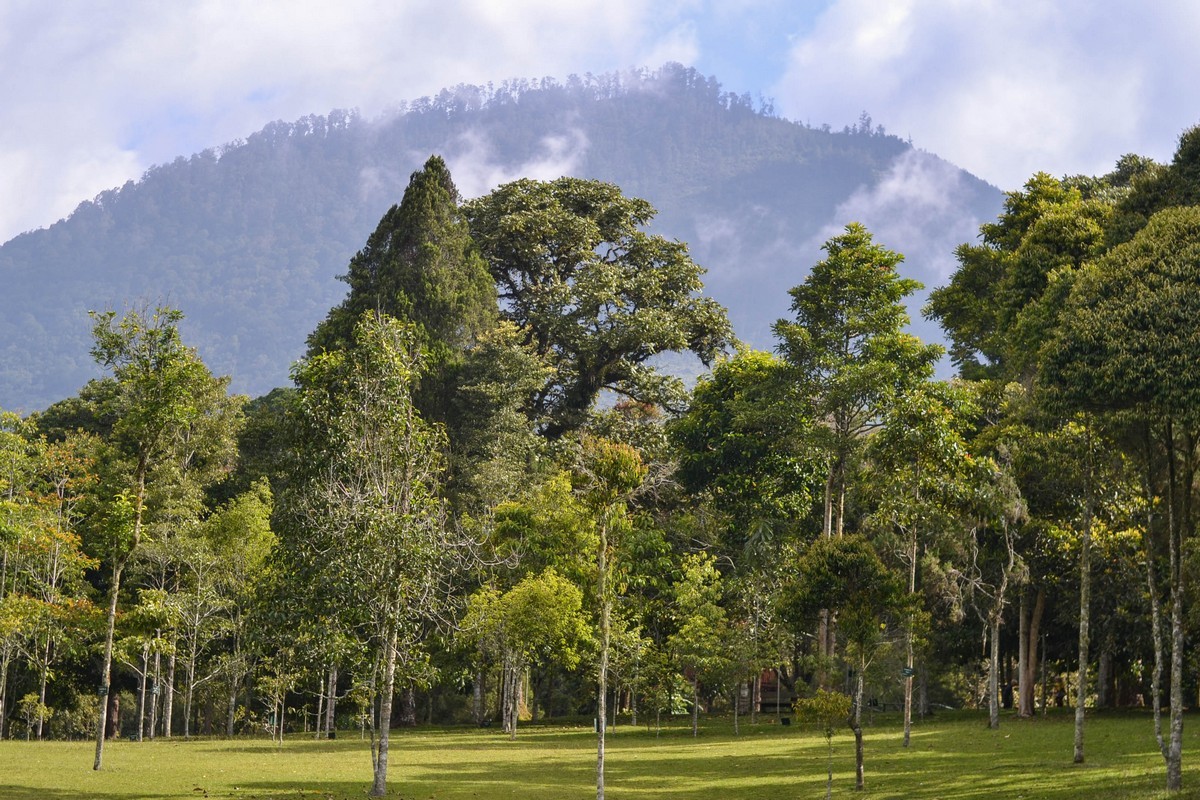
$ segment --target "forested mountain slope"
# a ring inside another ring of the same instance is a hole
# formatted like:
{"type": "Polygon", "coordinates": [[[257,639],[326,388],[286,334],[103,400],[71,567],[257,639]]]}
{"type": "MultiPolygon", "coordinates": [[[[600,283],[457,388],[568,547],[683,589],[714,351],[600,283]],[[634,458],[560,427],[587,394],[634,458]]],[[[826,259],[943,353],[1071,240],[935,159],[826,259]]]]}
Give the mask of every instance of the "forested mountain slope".
{"type": "MultiPolygon", "coordinates": [[[[88,309],[121,308],[132,303],[167,303],[185,311],[184,332],[216,374],[233,374],[233,389],[255,396],[287,381],[288,365],[302,354],[305,336],[346,291],[336,279],[390,205],[398,201],[409,176],[432,152],[443,154],[463,195],[474,196],[515,177],[551,178],[566,174],[612,181],[660,209],[655,231],[689,242],[696,260],[709,269],[706,292],[728,306],[737,334],[759,347],[773,346],[768,326],[788,309],[787,289],[801,282],[824,239],[854,219],[869,225],[881,243],[908,256],[905,272],[933,288],[953,269],[953,248],[1000,211],[1000,191],[873,125],[867,116],[838,132],[777,118],[768,104],[722,92],[718,82],[673,64],[658,71],[460,88],[402,105],[375,121],[347,111],[271,124],[246,139],[150,169],[140,180],[101,194],[52,227],[21,235],[0,247],[0,408],[31,411],[75,392],[95,371],[90,356],[88,309]]],[[[917,324],[922,337],[939,338],[935,326],[917,324]]]]}

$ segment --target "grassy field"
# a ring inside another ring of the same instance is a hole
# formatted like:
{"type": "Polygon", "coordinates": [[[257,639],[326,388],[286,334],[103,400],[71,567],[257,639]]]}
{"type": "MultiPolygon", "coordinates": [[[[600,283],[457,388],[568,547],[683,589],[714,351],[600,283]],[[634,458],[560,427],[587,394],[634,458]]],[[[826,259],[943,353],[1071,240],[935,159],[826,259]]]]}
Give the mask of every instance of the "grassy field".
{"type": "MultiPolygon", "coordinates": [[[[878,717],[866,734],[866,795],[853,791],[853,739],[846,731],[835,737],[834,796],[885,798],[1136,798],[1163,797],[1164,772],[1147,713],[1113,713],[1088,719],[1087,764],[1072,765],[1073,718],[1064,714],[1028,721],[1005,718],[999,731],[989,731],[978,714],[945,714],[916,727],[911,748],[903,749],[897,718],[878,717]]],[[[364,798],[370,775],[368,745],[352,732],[332,742],[292,737],[280,748],[266,739],[112,742],[106,748],[106,770],[92,772],[92,743],[0,741],[0,799],[9,800],[240,798],[244,800],[339,800],[364,798]]],[[[620,727],[610,736],[606,782],[608,798],[669,798],[674,800],[816,798],[825,796],[825,739],[802,727],[744,726],[736,738],[727,721],[709,720],[697,740],[681,724],[665,729],[660,738],[643,728],[620,727]]],[[[527,798],[535,800],[594,797],[595,739],[590,729],[540,726],[522,728],[515,743],[496,730],[420,729],[395,733],[389,796],[406,800],[456,800],[468,798],[527,798]]],[[[1184,792],[1173,797],[1200,798],[1199,731],[1185,729],[1184,792]]]]}

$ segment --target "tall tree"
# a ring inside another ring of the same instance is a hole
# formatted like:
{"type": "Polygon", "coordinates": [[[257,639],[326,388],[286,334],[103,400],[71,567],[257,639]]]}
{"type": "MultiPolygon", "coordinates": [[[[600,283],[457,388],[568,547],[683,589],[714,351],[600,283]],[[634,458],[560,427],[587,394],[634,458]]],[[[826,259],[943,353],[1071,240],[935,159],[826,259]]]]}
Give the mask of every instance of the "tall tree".
{"type": "Polygon", "coordinates": [[[372,743],[373,777],[371,796],[386,795],[392,703],[401,666],[408,666],[401,678],[415,678],[411,665],[423,661],[426,632],[444,616],[457,547],[438,492],[443,469],[441,431],[422,420],[412,399],[421,364],[419,341],[415,328],[371,311],[358,324],[355,348],[312,356],[297,369],[303,423],[309,431],[309,478],[285,499],[292,522],[283,541],[285,564],[305,575],[305,583],[332,594],[304,607],[331,602],[343,630],[364,640],[373,656],[379,712],[379,741],[372,743]]]}
{"type": "Polygon", "coordinates": [[[548,182],[517,180],[465,205],[472,232],[496,282],[503,315],[520,327],[527,342],[554,370],[552,378],[539,388],[533,400],[533,412],[545,422],[544,433],[553,439],[580,425],[598,393],[607,389],[639,401],[674,404],[682,395],[680,382],[657,371],[647,362],[661,352],[690,350],[708,362],[733,339],[724,309],[712,300],[700,297],[702,269],[690,258],[686,245],[644,231],[656,213],[648,201],[626,197],[612,184],[566,177],[548,182]]]}
{"type": "MultiPolygon", "coordinates": [[[[1200,342],[1200,208],[1171,208],[1154,214],[1144,228],[1083,271],[1072,288],[1062,328],[1048,349],[1044,379],[1078,408],[1099,410],[1125,409],[1137,415],[1144,433],[1143,457],[1150,514],[1147,536],[1165,520],[1171,639],[1170,733],[1164,740],[1156,715],[1156,731],[1166,765],[1168,790],[1181,788],[1184,645],[1185,543],[1195,532],[1196,450],[1200,427],[1200,385],[1194,365],[1200,342]]],[[[1156,662],[1161,663],[1161,646],[1156,647],[1156,662]]],[[[1153,602],[1158,588],[1150,587],[1153,602]]]]}
{"type": "Polygon", "coordinates": [[[918,574],[922,549],[934,544],[953,524],[955,513],[972,461],[965,438],[976,410],[975,393],[970,386],[930,382],[907,392],[888,410],[883,428],[869,445],[869,461],[865,478],[875,506],[866,524],[887,547],[897,553],[907,572],[909,598],[913,606],[906,622],[905,638],[906,658],[904,677],[904,747],[910,745],[917,638],[922,619],[918,614],[918,574]]]}
{"type": "Polygon", "coordinates": [[[794,319],[777,321],[774,326],[781,353],[792,373],[796,402],[823,426],[828,462],[826,470],[823,531],[826,536],[843,533],[845,525],[845,501],[849,478],[861,449],[863,435],[879,426],[887,407],[905,387],[929,378],[942,349],[935,345],[925,345],[902,329],[909,321],[902,300],[921,286],[918,281],[900,277],[896,270],[904,257],[875,243],[864,225],[853,223],[822,246],[828,257],[814,266],[805,283],[790,290],[794,319]]]}
{"type": "MultiPolygon", "coordinates": [[[[400,203],[387,211],[361,251],[352,258],[344,279],[350,286],[347,298],[330,312],[309,337],[309,355],[355,346],[355,327],[366,311],[384,314],[412,324],[418,341],[427,350],[424,385],[446,378],[441,371],[453,368],[461,353],[472,345],[478,335],[494,326],[497,314],[495,286],[470,234],[459,205],[460,196],[443,158],[433,155],[419,171],[413,173],[400,203]]],[[[428,387],[434,390],[418,395],[420,411],[427,416],[446,405],[437,390],[446,387],[428,387]]]]}
{"type": "Polygon", "coordinates": [[[177,328],[183,314],[177,310],[161,307],[150,313],[132,310],[119,319],[113,311],[94,314],[92,357],[112,374],[113,388],[106,411],[114,421],[109,441],[124,467],[114,473],[110,508],[105,557],[110,567],[105,645],[102,663],[95,768],[101,770],[106,729],[115,621],[123,571],[138,548],[146,520],[146,503],[150,479],[155,469],[175,455],[182,442],[186,447],[191,431],[213,417],[237,416],[236,410],[223,401],[227,379],[214,378],[193,350],[183,345],[177,328]]]}
{"type": "Polygon", "coordinates": [[[598,646],[597,733],[597,800],[603,800],[605,788],[605,751],[609,660],[610,656],[612,611],[616,589],[614,582],[615,551],[621,535],[629,530],[628,504],[632,495],[641,488],[647,474],[647,469],[636,449],[629,445],[585,436],[580,449],[575,474],[575,483],[582,500],[593,516],[598,534],[595,567],[599,638],[598,646]]]}

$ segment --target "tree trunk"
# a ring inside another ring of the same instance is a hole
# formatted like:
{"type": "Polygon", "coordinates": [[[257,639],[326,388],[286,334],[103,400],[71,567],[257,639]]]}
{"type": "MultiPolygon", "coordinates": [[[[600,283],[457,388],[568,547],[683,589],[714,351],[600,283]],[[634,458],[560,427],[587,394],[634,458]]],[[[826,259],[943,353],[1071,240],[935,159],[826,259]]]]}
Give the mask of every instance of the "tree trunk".
{"type": "Polygon", "coordinates": [[[386,796],[386,787],[391,725],[392,699],[395,687],[397,634],[390,631],[385,638],[384,690],[380,698],[379,723],[379,740],[374,755],[373,764],[374,770],[372,787],[369,796],[376,797],[386,796]]]}
{"type": "Polygon", "coordinates": [[[187,683],[184,700],[183,736],[185,740],[190,738],[190,728],[192,705],[194,693],[195,656],[194,652],[189,658],[185,667],[185,675],[187,683]]]}
{"type": "Polygon", "coordinates": [[[698,736],[699,693],[698,690],[698,678],[694,678],[692,682],[693,693],[692,716],[692,732],[694,738],[698,736]]]}
{"type": "Polygon", "coordinates": [[[37,728],[37,737],[38,741],[42,741],[44,737],[44,729],[45,715],[46,691],[48,680],[51,651],[51,639],[48,633],[43,654],[42,666],[40,673],[39,703],[40,705],[37,728]]]}
{"type": "Polygon", "coordinates": [[[227,700],[226,727],[226,736],[231,739],[235,734],[237,700],[240,680],[231,679],[230,688],[227,700]]]}
{"type": "Polygon", "coordinates": [[[161,654],[156,651],[154,661],[154,677],[152,685],[150,703],[149,738],[154,741],[156,735],[156,729],[158,714],[158,709],[161,681],[160,682],[161,670],[161,654]]]}
{"type": "Polygon", "coordinates": [[[336,736],[336,710],[338,670],[336,665],[331,665],[329,672],[325,718],[325,738],[333,738],[336,736]]]}
{"type": "Polygon", "coordinates": [[[860,657],[856,678],[854,699],[852,727],[855,739],[856,775],[856,790],[862,791],[865,787],[864,770],[864,750],[861,717],[862,704],[864,692],[864,686],[866,663],[865,657],[860,657]]]}
{"type": "MultiPolygon", "coordinates": [[[[914,631],[915,615],[910,612],[905,636],[906,642],[906,663],[904,677],[904,718],[903,745],[906,749],[910,745],[912,720],[913,684],[915,671],[914,646],[914,631]]],[[[908,592],[910,598],[915,596],[916,584],[917,542],[915,532],[911,532],[908,551],[909,567],[909,579],[908,592]]]]}
{"type": "Polygon", "coordinates": [[[1111,690],[1112,678],[1112,658],[1111,643],[1106,640],[1101,643],[1101,649],[1098,659],[1097,681],[1096,690],[1097,695],[1096,708],[1106,708],[1112,705],[1113,701],[1111,690]]]}
{"type": "Polygon", "coordinates": [[[1028,616],[1028,621],[1022,643],[1022,648],[1026,655],[1023,669],[1019,669],[1019,715],[1023,717],[1032,717],[1034,713],[1034,699],[1038,660],[1038,648],[1041,620],[1044,613],[1046,596],[1044,588],[1038,587],[1032,611],[1028,616]]]}
{"type": "Polygon", "coordinates": [[[108,696],[110,691],[111,671],[116,615],[121,574],[123,570],[124,560],[120,560],[114,566],[106,622],[106,633],[104,653],[102,661],[99,710],[97,730],[97,741],[93,769],[98,770],[102,769],[104,744],[108,726],[108,696]]]}
{"type": "Polygon", "coordinates": [[[998,729],[1000,724],[999,713],[999,651],[1000,613],[998,608],[992,615],[990,627],[988,686],[989,729],[998,729]]]}
{"type": "Polygon", "coordinates": [[[1088,446],[1088,475],[1081,542],[1080,565],[1080,599],[1078,645],[1078,671],[1074,739],[1074,763],[1083,763],[1085,759],[1084,740],[1085,707],[1088,687],[1090,607],[1090,554],[1092,530],[1092,507],[1091,450],[1090,428],[1085,428],[1085,436],[1088,446]]]}
{"type": "MultiPolygon", "coordinates": [[[[327,683],[323,679],[317,694],[317,706],[314,718],[314,739],[319,740],[323,738],[324,704],[326,700],[327,683]]],[[[307,715],[306,717],[306,726],[307,724],[307,715]]]]}
{"type": "Polygon", "coordinates": [[[482,726],[484,723],[484,690],[485,670],[480,666],[476,671],[473,689],[473,714],[476,726],[482,726]]]}
{"type": "Polygon", "coordinates": [[[144,736],[145,710],[149,668],[149,646],[144,646],[142,654],[142,665],[139,688],[138,709],[137,713],[138,723],[137,741],[142,743],[144,736]]]}
{"type": "Polygon", "coordinates": [[[5,646],[0,654],[0,741],[3,741],[7,732],[5,724],[7,717],[7,703],[8,697],[7,688],[9,667],[11,660],[11,652],[9,648],[5,646]]]}
{"type": "Polygon", "coordinates": [[[173,730],[173,707],[175,691],[175,681],[177,658],[173,651],[168,658],[168,666],[165,684],[166,696],[164,700],[163,719],[163,738],[171,739],[173,730]]]}
{"type": "MultiPolygon", "coordinates": [[[[1166,763],[1168,791],[1179,791],[1182,786],[1181,766],[1183,693],[1182,688],[1183,658],[1183,586],[1181,514],[1176,508],[1179,503],[1175,443],[1173,425],[1167,422],[1168,491],[1168,520],[1171,620],[1171,629],[1170,724],[1166,763]]],[[[1192,486],[1190,480],[1182,483],[1182,491],[1190,493],[1192,486]]]]}
{"type": "Polygon", "coordinates": [[[607,561],[608,531],[607,520],[602,520],[599,527],[600,537],[598,552],[598,597],[600,601],[600,646],[598,675],[597,748],[597,800],[604,800],[604,772],[606,720],[607,680],[609,663],[611,603],[608,595],[607,576],[607,561]]]}

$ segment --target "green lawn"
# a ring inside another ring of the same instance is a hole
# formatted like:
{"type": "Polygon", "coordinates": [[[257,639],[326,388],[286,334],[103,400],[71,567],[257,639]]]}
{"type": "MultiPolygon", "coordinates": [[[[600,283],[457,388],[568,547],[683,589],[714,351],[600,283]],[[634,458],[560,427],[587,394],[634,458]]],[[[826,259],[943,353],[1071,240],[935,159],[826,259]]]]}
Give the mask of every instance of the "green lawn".
{"type": "MultiPolygon", "coordinates": [[[[981,715],[947,714],[915,727],[911,749],[903,749],[897,718],[880,716],[868,731],[866,746],[867,792],[871,798],[1141,798],[1163,796],[1163,767],[1154,742],[1149,714],[1116,712],[1089,718],[1086,765],[1072,765],[1073,718],[1064,713],[1026,722],[1006,717],[999,732],[988,731],[981,715]]],[[[87,743],[0,741],[0,800],[241,798],[245,800],[339,800],[364,797],[370,775],[368,745],[351,732],[330,743],[292,737],[281,749],[265,739],[113,742],[106,747],[106,769],[98,774],[90,769],[94,745],[87,743]]],[[[824,797],[826,743],[815,732],[798,727],[742,726],[742,736],[734,737],[728,721],[710,720],[697,740],[679,723],[657,736],[643,728],[620,727],[610,735],[606,779],[607,797],[741,800],[824,797]]],[[[496,730],[424,729],[397,732],[393,739],[391,796],[410,800],[508,797],[541,800],[594,797],[595,739],[589,728],[539,727],[522,728],[515,743],[496,730]]],[[[862,797],[853,791],[853,739],[845,731],[836,738],[834,797],[862,797]]],[[[1190,729],[1185,736],[1185,791],[1176,797],[1200,798],[1200,766],[1195,744],[1200,733],[1190,729]]]]}

